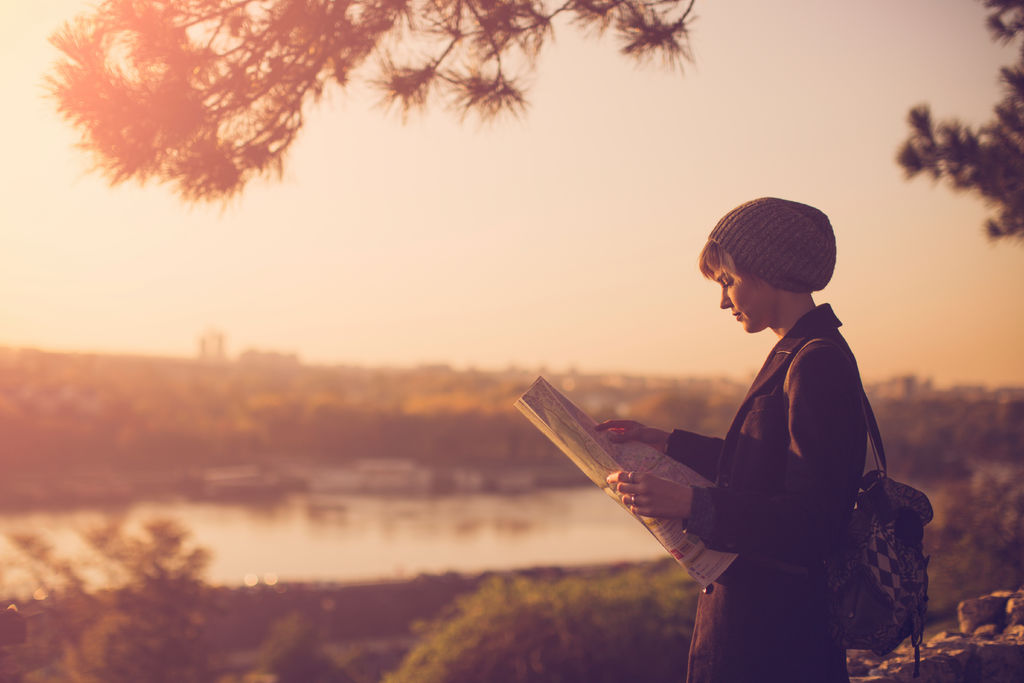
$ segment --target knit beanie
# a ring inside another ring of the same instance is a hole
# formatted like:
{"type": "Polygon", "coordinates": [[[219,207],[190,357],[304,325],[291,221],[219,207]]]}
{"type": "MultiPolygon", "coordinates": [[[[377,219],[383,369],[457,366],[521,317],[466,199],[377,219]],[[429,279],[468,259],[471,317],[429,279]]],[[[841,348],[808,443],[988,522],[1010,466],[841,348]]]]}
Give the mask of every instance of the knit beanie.
{"type": "Polygon", "coordinates": [[[811,292],[823,289],[831,279],[836,261],[836,245],[833,230],[828,217],[818,209],[801,203],[782,199],[766,197],[752,200],[733,209],[718,222],[709,237],[730,255],[739,269],[757,276],[776,288],[796,292],[811,292]]]}

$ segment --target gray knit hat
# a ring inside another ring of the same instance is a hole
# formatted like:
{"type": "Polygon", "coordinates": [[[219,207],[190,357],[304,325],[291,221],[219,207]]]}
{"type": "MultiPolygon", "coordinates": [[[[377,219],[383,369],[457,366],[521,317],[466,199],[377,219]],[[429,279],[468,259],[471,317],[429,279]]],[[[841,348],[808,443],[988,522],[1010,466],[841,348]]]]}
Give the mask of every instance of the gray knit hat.
{"type": "Polygon", "coordinates": [[[831,279],[836,261],[836,243],[832,227],[827,216],[815,207],[783,199],[765,197],[746,202],[726,214],[708,236],[730,255],[739,269],[754,274],[776,288],[797,292],[811,292],[823,289],[831,279]]]}

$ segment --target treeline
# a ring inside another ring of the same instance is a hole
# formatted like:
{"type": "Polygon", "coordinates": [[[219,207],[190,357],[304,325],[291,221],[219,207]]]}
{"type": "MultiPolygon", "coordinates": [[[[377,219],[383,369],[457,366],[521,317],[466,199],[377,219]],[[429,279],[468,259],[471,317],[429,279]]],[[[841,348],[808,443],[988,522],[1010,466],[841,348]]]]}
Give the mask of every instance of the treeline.
{"type": "MultiPolygon", "coordinates": [[[[263,353],[245,355],[236,362],[210,363],[193,360],[0,349],[0,459],[7,475],[156,472],[254,462],[271,463],[283,457],[339,464],[364,458],[398,457],[437,467],[463,464],[528,466],[558,460],[554,448],[511,406],[539,372],[513,369],[495,372],[459,371],[443,366],[396,369],[303,365],[292,357],[263,353]]],[[[930,391],[898,397],[873,396],[894,474],[917,477],[960,477],[980,462],[1014,462],[1024,450],[1024,393],[930,391]]],[[[706,434],[724,434],[746,390],[743,384],[726,380],[661,378],[544,373],[594,417],[627,416],[664,427],[683,426],[706,434]]]]}
{"type": "Polygon", "coordinates": [[[294,364],[255,363],[209,364],[185,360],[20,352],[4,354],[0,363],[0,427],[4,435],[3,461],[6,467],[61,466],[166,468],[249,462],[254,458],[287,454],[338,461],[387,453],[435,462],[472,458],[535,458],[541,444],[510,411],[511,399],[523,381],[481,376],[472,378],[433,370],[399,371],[311,367],[294,364]]]}
{"type": "MultiPolygon", "coordinates": [[[[8,471],[43,467],[50,472],[75,467],[162,468],[232,464],[287,455],[336,463],[380,456],[405,458],[436,466],[464,463],[532,463],[551,460],[555,454],[548,443],[512,406],[535,378],[536,372],[517,370],[501,372],[456,371],[443,366],[400,369],[309,366],[263,353],[250,362],[206,363],[195,360],[11,351],[0,352],[0,429],[4,433],[2,459],[8,471]]],[[[726,424],[743,391],[729,384],[692,383],[670,380],[655,381],[642,378],[554,376],[557,382],[596,416],[635,413],[666,417],[674,412],[716,429],[726,424]]]]}
{"type": "Polygon", "coordinates": [[[897,399],[874,399],[873,403],[893,472],[900,476],[919,480],[960,478],[982,466],[1019,464],[1024,456],[1024,400],[1017,392],[961,393],[951,391],[897,399]]]}

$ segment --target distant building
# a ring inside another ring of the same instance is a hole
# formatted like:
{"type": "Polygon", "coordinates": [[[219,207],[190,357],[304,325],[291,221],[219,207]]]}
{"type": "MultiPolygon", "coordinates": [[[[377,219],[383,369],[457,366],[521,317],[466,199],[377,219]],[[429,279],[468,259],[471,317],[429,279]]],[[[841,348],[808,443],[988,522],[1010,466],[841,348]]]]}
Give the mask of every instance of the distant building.
{"type": "Polygon", "coordinates": [[[1007,425],[1019,424],[1024,423],[1024,396],[1021,396],[1019,391],[1012,394],[999,394],[997,399],[998,403],[997,414],[1002,422],[1007,425]]]}
{"type": "Polygon", "coordinates": [[[210,467],[202,473],[198,488],[195,492],[198,497],[206,499],[245,499],[277,497],[287,492],[292,486],[275,473],[265,471],[260,465],[243,465],[210,467]]]}
{"type": "Polygon", "coordinates": [[[199,337],[198,344],[198,357],[201,361],[219,363],[226,362],[227,358],[226,350],[225,335],[218,330],[210,329],[205,332],[199,337]]]}
{"type": "Polygon", "coordinates": [[[948,396],[962,400],[969,401],[980,401],[992,398],[992,393],[983,385],[957,385],[950,388],[947,392],[948,396]]]}
{"type": "Polygon", "coordinates": [[[921,380],[912,375],[892,378],[882,382],[875,383],[867,389],[871,396],[879,399],[904,401],[920,399],[933,393],[933,387],[931,379],[921,380]]]}
{"type": "Polygon", "coordinates": [[[995,394],[996,400],[1004,403],[1015,402],[1024,402],[1024,387],[1001,387],[995,390],[995,394]]]}
{"type": "Polygon", "coordinates": [[[394,458],[375,458],[358,460],[342,468],[321,468],[308,483],[310,491],[315,494],[418,494],[430,493],[434,484],[434,471],[409,460],[394,458]]]}

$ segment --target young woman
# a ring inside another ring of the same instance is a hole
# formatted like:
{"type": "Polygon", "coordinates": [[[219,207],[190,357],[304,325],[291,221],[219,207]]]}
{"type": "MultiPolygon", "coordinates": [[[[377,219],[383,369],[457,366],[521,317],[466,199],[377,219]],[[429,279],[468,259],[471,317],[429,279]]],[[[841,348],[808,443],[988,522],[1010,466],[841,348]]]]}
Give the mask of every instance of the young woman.
{"type": "Polygon", "coordinates": [[[722,285],[721,308],[729,311],[748,334],[770,329],[779,339],[753,383],[724,440],[677,429],[670,433],[629,420],[610,420],[598,426],[617,441],[637,440],[649,443],[716,483],[708,488],[689,488],[640,472],[614,472],[609,478],[626,504],[641,515],[683,518],[708,547],[740,554],[728,570],[699,597],[686,681],[708,683],[771,681],[819,683],[848,682],[844,649],[830,641],[827,627],[823,561],[835,545],[851,511],[864,465],[866,433],[861,400],[862,388],[854,357],[838,329],[841,324],[828,304],[816,306],[811,294],[826,287],[835,266],[835,238],[827,215],[810,206],[776,198],[760,198],[733,209],[715,227],[698,260],[701,273],[722,285]]]}

